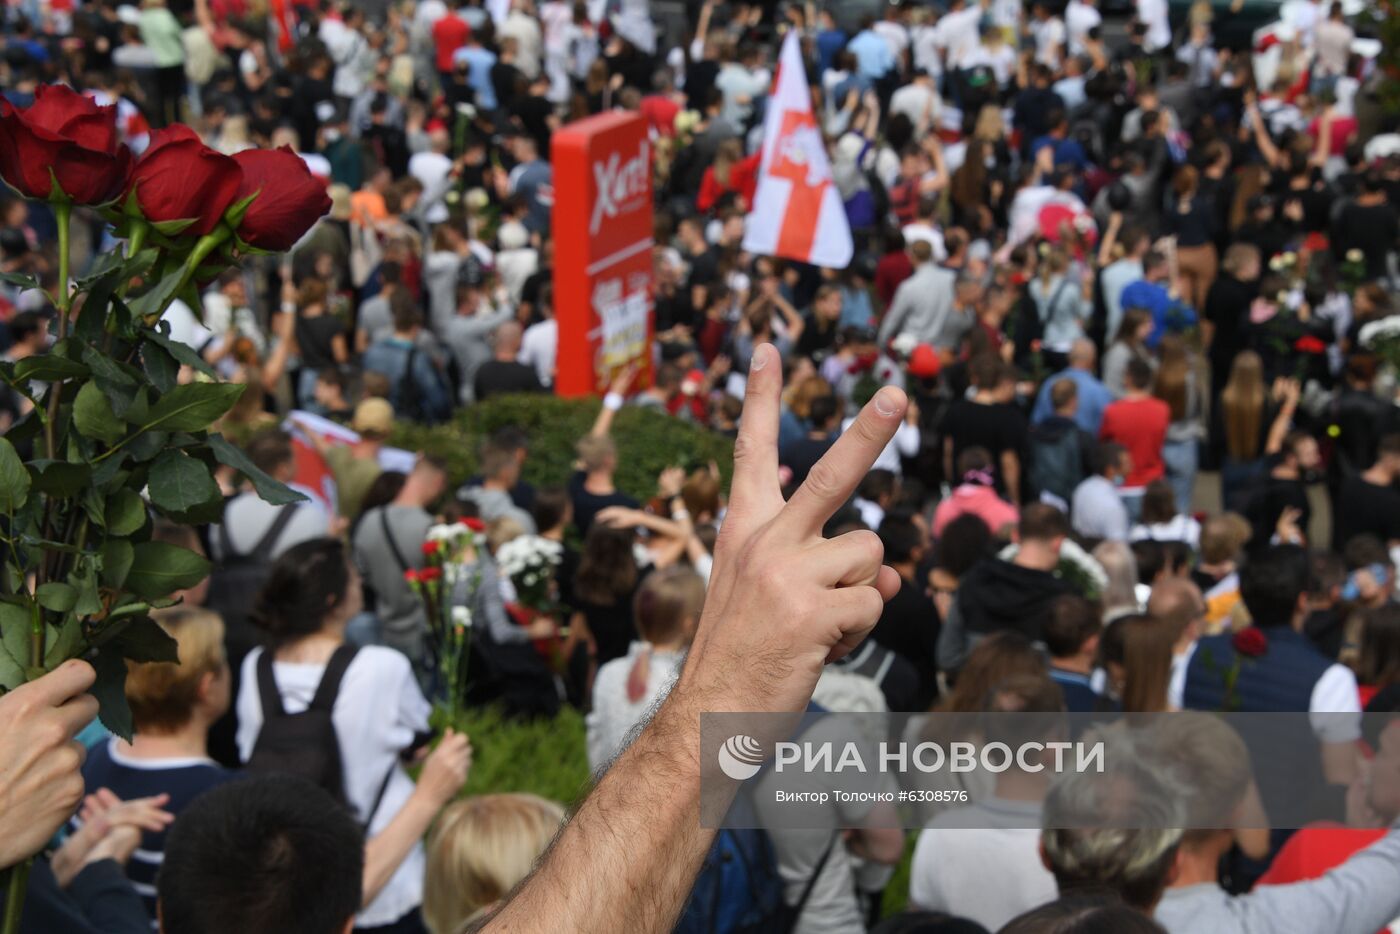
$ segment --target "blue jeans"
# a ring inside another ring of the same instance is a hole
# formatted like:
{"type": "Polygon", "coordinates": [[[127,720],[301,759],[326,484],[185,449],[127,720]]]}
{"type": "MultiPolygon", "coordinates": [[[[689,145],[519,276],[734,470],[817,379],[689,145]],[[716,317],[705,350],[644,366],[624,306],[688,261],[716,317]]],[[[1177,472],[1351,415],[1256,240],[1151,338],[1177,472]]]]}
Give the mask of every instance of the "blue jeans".
{"type": "Polygon", "coordinates": [[[1165,442],[1162,455],[1166,468],[1167,478],[1173,487],[1178,514],[1189,515],[1197,472],[1199,455],[1197,443],[1194,439],[1190,441],[1178,442],[1165,442]]]}

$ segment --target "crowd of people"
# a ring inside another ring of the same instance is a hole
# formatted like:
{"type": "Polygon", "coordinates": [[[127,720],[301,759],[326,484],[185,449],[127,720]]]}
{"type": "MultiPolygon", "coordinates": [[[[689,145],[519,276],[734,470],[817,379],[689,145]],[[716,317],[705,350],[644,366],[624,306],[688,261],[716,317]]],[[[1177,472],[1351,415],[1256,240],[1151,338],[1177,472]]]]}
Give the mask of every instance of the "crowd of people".
{"type": "MultiPolygon", "coordinates": [[[[196,529],[157,521],[153,536],[209,555],[212,575],[158,619],[179,645],[181,664],[132,663],[126,689],[136,730],[130,742],[95,727],[81,664],[0,698],[50,718],[0,741],[4,755],[68,755],[49,733],[83,734],[82,783],[51,780],[21,821],[0,813],[0,865],[35,852],[24,931],[463,931],[499,910],[567,822],[568,806],[515,791],[458,799],[473,762],[469,737],[434,727],[433,705],[456,692],[520,718],[583,711],[589,769],[603,777],[677,683],[714,607],[715,549],[731,505],[718,464],[664,470],[651,490],[620,489],[618,413],[634,405],[734,438],[751,425],[753,385],[775,346],[782,370],[773,467],[785,492],[839,489],[830,459],[889,385],[909,396],[889,439],[822,533],[877,535],[890,576],[871,636],[821,673],[812,699],[829,712],[1400,712],[1400,411],[1396,348],[1385,335],[1400,277],[1400,115],[1389,106],[1373,23],[1341,3],[1298,0],[1283,22],[1240,44],[1234,7],[1149,0],[1101,12],[1097,1],[884,3],[867,15],[844,4],[716,3],[670,12],[640,2],[183,0],[9,3],[0,40],[0,107],[29,105],[36,85],[61,80],[118,109],[122,139],[138,154],[167,123],[185,119],[217,150],[289,146],[328,187],[333,209],[284,259],[251,256],[165,315],[172,333],[245,393],[219,426],[263,473],[297,486],[311,456],[334,481],[295,505],[273,506],[227,467],[223,521],[196,529]],[[525,480],[537,441],[511,425],[484,439],[475,477],[391,445],[397,424],[437,425],[503,394],[549,393],[556,374],[553,245],[550,135],[569,121],[620,108],[646,118],[655,210],[651,365],[617,370],[590,433],[577,440],[568,481],[538,488],[525,480]],[[850,267],[830,270],[744,251],[778,46],[795,29],[855,250],[850,267]],[[466,684],[447,683],[422,581],[444,523],[477,529],[449,600],[472,631],[466,684]],[[512,546],[555,555],[542,584],[512,571],[512,546]],[[1250,657],[1228,680],[1213,661],[1250,657]]],[[[1336,791],[1335,824],[1298,830],[1073,830],[1074,819],[1107,807],[1095,786],[1008,779],[964,811],[941,809],[908,838],[867,811],[836,810],[844,836],[774,831],[762,843],[785,908],[766,906],[714,867],[753,840],[721,835],[680,918],[681,930],[739,930],[762,921],[800,931],[1374,931],[1398,917],[1399,740],[1330,718],[1294,764],[1336,791]],[[908,890],[886,892],[911,843],[908,890]],[[888,894],[909,908],[880,920],[888,894]]],[[[1131,783],[1160,827],[1204,797],[1260,808],[1249,753],[1205,718],[1187,713],[1160,738],[1179,770],[1168,782],[1145,750],[1131,783]]],[[[58,281],[50,208],[0,194],[0,271],[58,281]]],[[[0,282],[0,344],[9,363],[45,351],[55,314],[46,293],[0,282]]],[[[114,245],[102,218],[80,210],[73,238],[88,261],[114,245]]],[[[0,387],[0,431],[31,417],[28,398],[0,387]]],[[[12,813],[25,795],[0,772],[0,803],[12,813]]]]}

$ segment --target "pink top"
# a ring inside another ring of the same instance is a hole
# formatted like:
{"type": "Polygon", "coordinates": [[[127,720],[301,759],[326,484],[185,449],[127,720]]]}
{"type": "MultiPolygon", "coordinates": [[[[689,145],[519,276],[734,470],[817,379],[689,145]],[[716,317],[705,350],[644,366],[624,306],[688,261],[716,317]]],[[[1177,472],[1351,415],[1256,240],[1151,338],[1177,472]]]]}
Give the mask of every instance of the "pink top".
{"type": "Polygon", "coordinates": [[[939,504],[934,515],[933,530],[934,538],[941,537],[943,530],[949,523],[965,514],[973,514],[982,519],[995,534],[1008,524],[1016,524],[1019,519],[1018,509],[998,496],[992,488],[978,484],[966,484],[956,487],[950,496],[939,504]]]}

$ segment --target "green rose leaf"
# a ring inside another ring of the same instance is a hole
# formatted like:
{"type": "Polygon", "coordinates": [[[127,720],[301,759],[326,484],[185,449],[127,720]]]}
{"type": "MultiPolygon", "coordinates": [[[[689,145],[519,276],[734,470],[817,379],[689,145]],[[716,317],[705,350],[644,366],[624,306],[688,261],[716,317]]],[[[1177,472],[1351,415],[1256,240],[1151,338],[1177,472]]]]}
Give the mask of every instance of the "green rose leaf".
{"type": "Polygon", "coordinates": [[[14,273],[4,272],[0,274],[0,281],[19,288],[29,290],[36,290],[40,288],[40,283],[36,277],[29,275],[14,273]]]}
{"type": "Polygon", "coordinates": [[[125,658],[139,662],[159,662],[178,663],[178,643],[157,623],[147,615],[132,620],[110,644],[119,650],[125,658]]]}
{"type": "Polygon", "coordinates": [[[101,441],[109,445],[117,443],[125,434],[125,425],[115,414],[107,397],[96,381],[85,383],[80,389],[74,402],[73,415],[75,425],[79,433],[86,437],[101,441]]]}
{"type": "Polygon", "coordinates": [[[37,380],[43,382],[52,382],[63,379],[86,377],[90,371],[87,366],[56,353],[25,357],[14,366],[14,381],[21,382],[28,380],[37,380]]]}
{"type": "Polygon", "coordinates": [[[212,377],[216,375],[214,369],[188,345],[172,339],[166,334],[156,329],[144,329],[142,333],[150,341],[158,345],[172,355],[179,363],[187,365],[208,376],[212,377]]]}
{"type": "Polygon", "coordinates": [[[133,562],[125,582],[125,589],[144,599],[155,599],[192,586],[207,577],[210,569],[210,562],[194,552],[168,543],[151,541],[135,545],[133,562]]]}
{"type": "Polygon", "coordinates": [[[26,682],[25,672],[28,667],[31,619],[29,611],[24,607],[10,603],[0,603],[0,687],[10,690],[26,682]]]}
{"type": "Polygon", "coordinates": [[[101,582],[107,587],[120,588],[127,578],[135,558],[134,547],[131,542],[117,538],[109,538],[102,546],[102,565],[101,582]]]}
{"type": "Polygon", "coordinates": [[[180,365],[168,351],[153,342],[147,341],[141,346],[141,355],[146,372],[159,392],[169,392],[176,386],[180,365]]]}
{"type": "Polygon", "coordinates": [[[77,590],[72,585],[61,582],[49,582],[39,586],[36,592],[36,598],[40,605],[46,609],[59,613],[65,613],[72,610],[77,600],[77,590]]]}
{"type": "Polygon", "coordinates": [[[35,460],[28,465],[33,481],[32,489],[50,495],[67,498],[74,497],[90,485],[91,469],[87,464],[63,461],[35,460]]]}
{"type": "Polygon", "coordinates": [[[12,514],[23,506],[33,481],[10,441],[0,435],[0,512],[12,514]]]}
{"type": "Polygon", "coordinates": [[[256,467],[241,449],[232,444],[220,434],[210,434],[207,440],[211,450],[220,463],[233,468],[246,476],[253,484],[260,498],[272,505],[278,506],[307,501],[307,497],[273,478],[256,467]]]}
{"type": "Polygon", "coordinates": [[[157,457],[151,468],[148,479],[148,491],[153,504],[164,511],[175,513],[184,513],[209,502],[221,502],[221,492],[211,476],[207,465],[178,450],[166,450],[157,457]]]}
{"type": "Polygon", "coordinates": [[[121,489],[112,494],[106,501],[105,520],[107,532],[115,536],[126,536],[132,534],[144,526],[148,517],[145,503],[137,493],[128,489],[121,489]]]}
{"type": "Polygon", "coordinates": [[[45,670],[52,671],[64,662],[79,655],[84,642],[82,631],[82,625],[78,616],[69,614],[59,627],[50,627],[44,663],[45,670]]]}
{"type": "Polygon", "coordinates": [[[98,586],[96,563],[98,559],[93,556],[85,555],[77,560],[76,568],[69,576],[69,580],[77,590],[77,599],[72,612],[81,617],[92,616],[102,611],[103,606],[98,586]]]}
{"type": "Polygon", "coordinates": [[[91,661],[98,677],[90,692],[99,701],[99,718],[105,727],[114,734],[130,741],[134,731],[134,725],[124,689],[127,675],[127,666],[121,650],[109,644],[102,647],[91,661]]]}
{"type": "Polygon", "coordinates": [[[204,429],[229,410],[242,395],[245,387],[240,384],[214,383],[193,383],[176,387],[153,404],[141,425],[148,429],[160,429],[166,431],[195,431],[204,429]]]}

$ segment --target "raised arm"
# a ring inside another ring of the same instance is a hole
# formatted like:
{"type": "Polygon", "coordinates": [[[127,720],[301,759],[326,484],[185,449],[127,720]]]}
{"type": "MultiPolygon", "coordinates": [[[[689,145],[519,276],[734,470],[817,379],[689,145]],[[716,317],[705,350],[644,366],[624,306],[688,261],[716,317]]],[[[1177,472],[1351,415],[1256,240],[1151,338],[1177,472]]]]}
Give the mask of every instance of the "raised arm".
{"type": "MultiPolygon", "coordinates": [[[[906,403],[902,393],[887,386],[875,396],[786,504],[778,482],[777,447],[781,364],[775,348],[763,344],[755,351],[748,381],[745,414],[736,448],[733,497],[720,537],[704,613],[680,681],[648,725],[608,771],[525,884],[486,925],[487,931],[662,931],[672,928],[715,833],[699,825],[701,714],[712,711],[799,712],[805,708],[826,662],[843,656],[864,638],[899,585],[897,575],[885,566],[878,536],[864,531],[822,540],[821,525],[853,492],[899,424],[906,403]]],[[[705,765],[707,781],[725,782],[713,765],[705,765]]]]}
{"type": "Polygon", "coordinates": [[[606,437],[609,433],[617,411],[624,402],[627,391],[638,372],[637,366],[633,364],[619,371],[615,374],[598,415],[589,433],[590,437],[606,437]]]}

